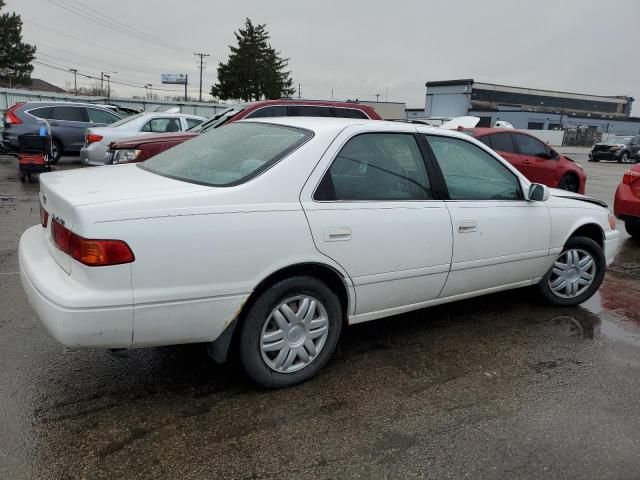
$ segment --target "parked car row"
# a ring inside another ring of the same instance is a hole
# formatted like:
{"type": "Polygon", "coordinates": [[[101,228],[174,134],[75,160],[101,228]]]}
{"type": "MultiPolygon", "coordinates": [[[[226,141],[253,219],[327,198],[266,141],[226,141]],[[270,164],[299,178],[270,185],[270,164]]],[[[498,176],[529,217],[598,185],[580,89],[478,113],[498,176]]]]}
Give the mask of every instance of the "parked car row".
{"type": "Polygon", "coordinates": [[[137,162],[146,160],[161,152],[192,138],[226,124],[244,119],[275,117],[310,117],[348,118],[382,120],[378,113],[370,106],[354,102],[333,102],[279,99],[238,104],[224,111],[198,126],[193,127],[181,134],[172,134],[134,137],[112,142],[105,163],[111,164],[137,162]]]}
{"type": "Polygon", "coordinates": [[[433,305],[519,287],[536,286],[545,300],[559,306],[577,305],[596,293],[614,256],[620,235],[605,204],[576,193],[552,189],[532,182],[485,144],[462,132],[404,123],[338,118],[265,118],[232,122],[164,151],[143,163],[69,171],[43,174],[40,184],[41,224],[28,229],[20,239],[19,260],[22,282],[33,309],[54,338],[70,347],[124,348],[202,342],[208,342],[211,357],[223,363],[230,348],[236,349],[242,366],[253,381],[269,387],[286,387],[311,378],[326,364],[335,349],[343,327],[433,305]]]}

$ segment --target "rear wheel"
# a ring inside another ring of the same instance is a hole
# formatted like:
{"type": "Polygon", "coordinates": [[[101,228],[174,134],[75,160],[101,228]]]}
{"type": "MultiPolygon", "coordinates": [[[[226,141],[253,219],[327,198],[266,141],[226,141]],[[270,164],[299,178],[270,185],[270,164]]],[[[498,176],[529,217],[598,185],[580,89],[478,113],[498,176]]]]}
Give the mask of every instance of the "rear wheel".
{"type": "Polygon", "coordinates": [[[636,239],[640,239],[640,219],[639,219],[635,221],[631,220],[626,220],[625,223],[625,228],[628,234],[636,239]]]}
{"type": "Polygon", "coordinates": [[[51,164],[56,164],[59,160],[62,155],[63,152],[62,145],[57,139],[53,139],[52,142],[52,157],[50,161],[51,164]]]}
{"type": "Polygon", "coordinates": [[[314,376],[326,363],[333,353],[341,333],[342,323],[342,307],[336,294],[317,278],[300,276],[282,280],[263,292],[250,308],[242,325],[239,338],[240,361],[248,376],[257,383],[265,387],[276,388],[288,387],[302,382],[314,376]]]}
{"type": "Polygon", "coordinates": [[[579,179],[575,175],[571,174],[567,174],[562,177],[559,183],[557,188],[573,192],[579,192],[579,179]]]}
{"type": "Polygon", "coordinates": [[[563,306],[574,306],[582,303],[591,297],[598,289],[603,281],[606,268],[606,262],[603,250],[594,240],[584,237],[572,237],[565,245],[562,252],[552,267],[543,278],[539,285],[541,293],[545,300],[553,304],[563,306]]]}

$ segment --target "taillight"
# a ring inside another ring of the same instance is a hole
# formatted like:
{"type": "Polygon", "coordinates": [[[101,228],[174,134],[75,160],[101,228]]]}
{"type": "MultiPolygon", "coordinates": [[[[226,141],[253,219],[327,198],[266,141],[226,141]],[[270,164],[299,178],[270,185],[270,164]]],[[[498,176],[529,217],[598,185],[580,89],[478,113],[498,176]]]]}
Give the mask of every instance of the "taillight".
{"type": "Polygon", "coordinates": [[[88,266],[105,266],[129,263],[133,262],[135,258],[129,246],[124,241],[118,240],[109,240],[87,239],[75,234],[54,219],[52,222],[52,238],[55,245],[61,250],[69,255],[76,260],[88,266]]]}
{"type": "Polygon", "coordinates": [[[103,136],[96,134],[95,134],[90,133],[86,135],[86,143],[87,145],[92,143],[99,142],[103,139],[103,136]]]}
{"type": "Polygon", "coordinates": [[[640,180],[640,172],[635,170],[629,170],[624,173],[623,178],[623,183],[631,186],[636,181],[640,180]]]}
{"type": "Polygon", "coordinates": [[[19,102],[14,105],[6,111],[5,116],[5,122],[8,124],[12,124],[16,125],[22,123],[22,120],[14,113],[17,108],[21,106],[24,102],[19,102]]]}
{"type": "Polygon", "coordinates": [[[43,228],[46,228],[48,223],[48,213],[41,204],[40,207],[40,216],[41,224],[43,228]]]}

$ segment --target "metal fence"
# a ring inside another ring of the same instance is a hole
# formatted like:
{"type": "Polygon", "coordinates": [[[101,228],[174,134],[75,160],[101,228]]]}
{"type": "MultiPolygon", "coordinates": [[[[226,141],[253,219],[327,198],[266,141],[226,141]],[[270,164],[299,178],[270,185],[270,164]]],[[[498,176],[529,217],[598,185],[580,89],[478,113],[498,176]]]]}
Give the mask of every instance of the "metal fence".
{"type": "Polygon", "coordinates": [[[178,108],[178,112],[210,117],[230,107],[225,104],[215,103],[180,101],[150,100],[138,98],[121,98],[98,96],[76,96],[66,93],[56,93],[7,88],[0,88],[0,109],[2,113],[17,102],[40,101],[52,102],[61,101],[102,104],[108,104],[137,109],[144,111],[165,111],[178,108]]]}

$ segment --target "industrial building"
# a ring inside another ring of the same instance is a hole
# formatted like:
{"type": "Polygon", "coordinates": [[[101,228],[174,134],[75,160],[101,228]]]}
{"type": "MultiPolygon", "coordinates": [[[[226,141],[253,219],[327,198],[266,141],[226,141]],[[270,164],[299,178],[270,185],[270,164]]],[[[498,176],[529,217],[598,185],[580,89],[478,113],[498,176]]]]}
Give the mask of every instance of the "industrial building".
{"type": "Polygon", "coordinates": [[[589,137],[587,143],[602,134],[640,134],[640,118],[630,116],[634,98],[629,96],[604,96],[536,89],[477,82],[471,78],[458,80],[432,81],[426,83],[425,109],[407,109],[407,119],[454,117],[469,115],[480,117],[480,127],[491,127],[499,120],[507,121],[519,129],[540,130],[565,130],[565,138],[576,136],[589,137]]]}

